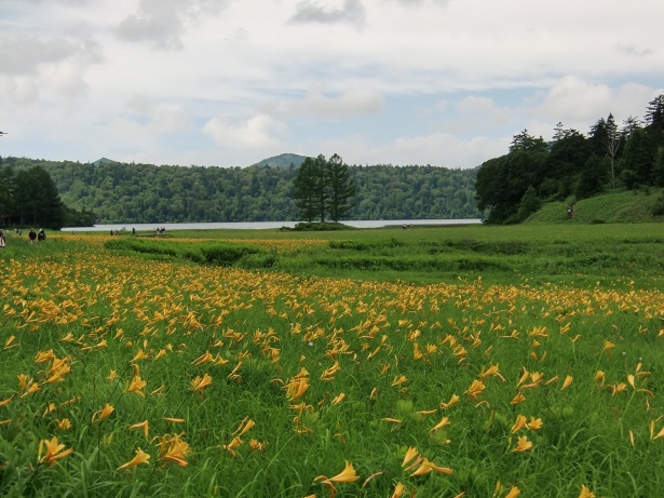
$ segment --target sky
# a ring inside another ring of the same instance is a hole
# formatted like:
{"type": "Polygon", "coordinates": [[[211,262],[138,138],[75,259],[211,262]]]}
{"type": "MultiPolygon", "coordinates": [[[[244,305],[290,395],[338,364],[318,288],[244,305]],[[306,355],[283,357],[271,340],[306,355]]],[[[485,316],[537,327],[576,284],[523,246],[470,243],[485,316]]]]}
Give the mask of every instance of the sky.
{"type": "Polygon", "coordinates": [[[512,137],[523,130],[550,140],[557,122],[586,134],[594,123],[612,112],[618,124],[630,116],[643,118],[649,101],[664,92],[664,3],[660,0],[519,0],[0,0],[0,132],[0,156],[91,162],[103,157],[123,162],[213,166],[247,166],[284,152],[310,156],[339,154],[347,164],[437,165],[452,168],[471,168],[507,152],[512,137]]]}

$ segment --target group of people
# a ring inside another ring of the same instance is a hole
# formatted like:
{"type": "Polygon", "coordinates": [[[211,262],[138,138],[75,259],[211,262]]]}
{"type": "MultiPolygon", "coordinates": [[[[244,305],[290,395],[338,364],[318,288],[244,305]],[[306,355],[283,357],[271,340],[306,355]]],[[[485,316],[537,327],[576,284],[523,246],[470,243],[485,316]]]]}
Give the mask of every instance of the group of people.
{"type": "Polygon", "coordinates": [[[35,240],[39,241],[43,241],[46,239],[46,235],[43,229],[39,229],[38,233],[35,232],[33,228],[31,228],[28,234],[29,242],[30,244],[34,244],[35,240]]]}
{"type": "MultiPolygon", "coordinates": [[[[40,231],[35,232],[34,228],[31,228],[28,234],[28,241],[31,245],[35,243],[35,241],[42,241],[46,240],[46,234],[43,228],[38,230],[40,231]]],[[[0,249],[4,249],[6,246],[6,239],[5,232],[0,228],[0,249]]],[[[22,231],[19,229],[15,229],[15,233],[18,235],[22,235],[22,231]]]]}

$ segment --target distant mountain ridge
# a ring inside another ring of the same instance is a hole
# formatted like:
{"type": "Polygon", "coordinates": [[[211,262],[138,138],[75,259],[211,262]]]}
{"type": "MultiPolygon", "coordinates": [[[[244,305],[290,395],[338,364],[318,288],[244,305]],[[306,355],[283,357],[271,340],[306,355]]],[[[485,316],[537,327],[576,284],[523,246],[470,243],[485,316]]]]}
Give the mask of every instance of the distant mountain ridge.
{"type": "Polygon", "coordinates": [[[284,153],[279,155],[264,159],[252,165],[253,166],[267,166],[279,168],[297,168],[303,163],[306,158],[306,156],[290,153],[284,153]]]}
{"type": "MultiPolygon", "coordinates": [[[[122,163],[107,159],[99,160],[96,164],[67,161],[52,161],[2,156],[0,163],[18,171],[36,166],[42,166],[51,176],[65,205],[80,211],[94,212],[99,223],[144,223],[282,221],[298,220],[298,210],[292,198],[293,182],[305,157],[297,154],[281,154],[247,167],[217,167],[158,165],[137,163],[122,163]]],[[[429,166],[406,166],[377,165],[373,166],[349,166],[350,178],[356,186],[354,205],[349,214],[349,219],[394,219],[475,218],[481,215],[476,208],[474,187],[476,170],[463,170],[429,166]]]]}

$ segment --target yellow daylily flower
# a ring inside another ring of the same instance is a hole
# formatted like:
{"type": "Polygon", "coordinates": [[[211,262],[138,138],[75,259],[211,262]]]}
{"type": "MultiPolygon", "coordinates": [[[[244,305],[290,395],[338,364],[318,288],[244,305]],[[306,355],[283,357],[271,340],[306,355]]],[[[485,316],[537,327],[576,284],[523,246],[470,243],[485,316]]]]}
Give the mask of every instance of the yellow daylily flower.
{"type": "Polygon", "coordinates": [[[187,466],[188,464],[186,457],[190,451],[188,443],[182,440],[179,435],[167,435],[159,438],[160,455],[159,460],[162,461],[172,461],[183,467],[187,466]]]}
{"type": "Polygon", "coordinates": [[[527,425],[526,425],[529,430],[537,430],[541,428],[543,424],[542,419],[540,418],[535,419],[537,418],[531,416],[530,420],[527,425]]]}
{"type": "Polygon", "coordinates": [[[245,434],[255,426],[255,422],[247,417],[243,420],[238,428],[235,432],[236,433],[233,433],[238,435],[238,437],[243,435],[245,434]]]}
{"type": "Polygon", "coordinates": [[[149,464],[150,454],[144,452],[141,448],[137,448],[136,453],[133,459],[120,466],[115,470],[122,470],[131,468],[141,464],[149,464]]]}
{"type": "Polygon", "coordinates": [[[130,392],[138,394],[145,399],[145,394],[141,391],[147,384],[147,382],[141,379],[140,375],[135,375],[127,389],[127,392],[130,392]]]}
{"type": "Polygon", "coordinates": [[[198,392],[202,394],[202,390],[206,387],[212,384],[212,377],[205,373],[203,377],[198,376],[191,382],[192,388],[194,392],[198,392]]]}
{"type": "Polygon", "coordinates": [[[113,413],[115,409],[114,408],[110,403],[107,403],[103,409],[95,412],[92,417],[92,422],[98,421],[98,422],[107,418],[113,413]]]}
{"type": "Polygon", "coordinates": [[[163,420],[173,423],[185,423],[186,421],[186,420],[181,418],[163,417],[163,420]]]}
{"type": "Polygon", "coordinates": [[[416,457],[418,456],[418,451],[417,449],[413,447],[409,447],[406,452],[404,459],[401,465],[403,467],[416,457]]]}
{"type": "Polygon", "coordinates": [[[315,478],[315,481],[322,480],[323,483],[348,483],[357,481],[359,478],[351,463],[345,460],[345,466],[343,471],[336,475],[328,479],[326,476],[319,476],[315,478]]]}
{"type": "Polygon", "coordinates": [[[422,458],[422,462],[418,468],[410,475],[413,476],[419,476],[424,475],[433,471],[445,474],[452,474],[453,470],[449,468],[437,466],[426,458],[422,458]]]}
{"type": "Polygon", "coordinates": [[[480,380],[474,379],[471,385],[464,393],[476,400],[479,399],[476,397],[482,393],[485,388],[485,384],[480,380]]]}
{"type": "Polygon", "coordinates": [[[334,398],[331,402],[332,405],[335,405],[341,403],[345,397],[345,393],[342,392],[334,398]]]}
{"type": "Polygon", "coordinates": [[[527,399],[526,398],[523,394],[519,392],[514,397],[510,402],[510,404],[518,404],[523,402],[527,399]]]}
{"type": "Polygon", "coordinates": [[[236,455],[235,449],[242,445],[242,441],[239,436],[235,436],[231,442],[227,445],[223,445],[223,448],[227,450],[234,458],[236,455]]]}
{"type": "Polygon", "coordinates": [[[521,493],[521,492],[517,486],[512,486],[512,487],[509,491],[505,496],[505,498],[517,498],[521,493]]]}
{"type": "Polygon", "coordinates": [[[523,428],[526,427],[527,423],[527,419],[524,415],[518,414],[515,422],[511,429],[511,433],[513,434],[517,432],[523,428]]]}
{"type": "Polygon", "coordinates": [[[533,443],[527,439],[527,436],[520,436],[518,439],[517,445],[512,450],[512,452],[521,452],[526,451],[532,449],[533,445],[533,443]]]}
{"type": "Polygon", "coordinates": [[[145,421],[131,425],[129,428],[132,429],[142,429],[144,433],[146,440],[148,439],[149,429],[149,423],[147,419],[145,421]]]}
{"type": "Polygon", "coordinates": [[[460,400],[459,396],[455,394],[453,394],[450,399],[447,403],[440,403],[440,406],[445,409],[446,409],[458,403],[460,400]]]}
{"type": "Polygon", "coordinates": [[[58,443],[57,437],[53,437],[50,441],[45,439],[40,442],[38,454],[39,463],[43,463],[48,462],[51,467],[59,460],[67,456],[73,452],[73,448],[69,448],[63,451],[66,445],[58,443]],[[42,453],[45,448],[47,450],[42,458],[42,453]]]}
{"type": "Polygon", "coordinates": [[[581,490],[578,498],[595,498],[595,495],[589,488],[582,484],[581,486],[581,490]]]}
{"type": "Polygon", "coordinates": [[[449,418],[446,416],[444,416],[439,423],[434,426],[430,431],[430,432],[434,432],[450,424],[449,418]]]}
{"type": "Polygon", "coordinates": [[[60,430],[67,430],[71,429],[72,425],[72,424],[69,418],[65,418],[60,420],[56,420],[57,425],[60,430]]]}
{"type": "Polygon", "coordinates": [[[403,495],[406,490],[405,486],[400,482],[395,485],[395,487],[394,491],[390,498],[399,498],[403,495]]]}

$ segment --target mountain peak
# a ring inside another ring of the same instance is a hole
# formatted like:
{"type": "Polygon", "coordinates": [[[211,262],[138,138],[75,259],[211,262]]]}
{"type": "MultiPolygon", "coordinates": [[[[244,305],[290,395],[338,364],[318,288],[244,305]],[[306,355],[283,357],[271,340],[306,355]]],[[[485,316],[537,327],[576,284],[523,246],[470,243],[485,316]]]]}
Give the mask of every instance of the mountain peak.
{"type": "Polygon", "coordinates": [[[253,166],[267,166],[279,168],[286,168],[299,167],[306,158],[306,156],[290,153],[284,153],[279,155],[268,158],[261,161],[252,165],[253,166]]]}

